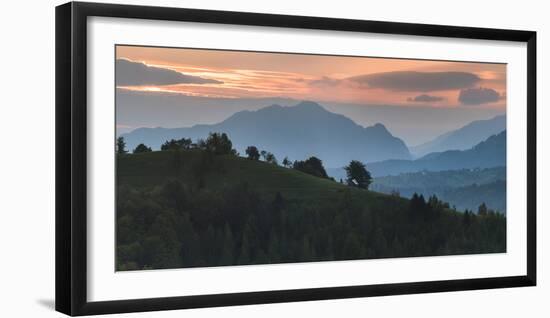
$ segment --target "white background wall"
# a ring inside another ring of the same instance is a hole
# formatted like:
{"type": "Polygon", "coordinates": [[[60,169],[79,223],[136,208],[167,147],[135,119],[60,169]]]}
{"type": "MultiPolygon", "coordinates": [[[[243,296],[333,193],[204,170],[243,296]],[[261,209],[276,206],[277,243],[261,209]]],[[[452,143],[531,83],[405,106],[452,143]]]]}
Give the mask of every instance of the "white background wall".
{"type": "MultiPolygon", "coordinates": [[[[54,295],[54,8],[61,1],[28,0],[3,3],[1,16],[0,81],[0,146],[2,150],[0,164],[0,317],[59,317],[64,316],[53,311],[54,295]]],[[[538,31],[538,163],[550,162],[550,152],[544,138],[550,138],[550,127],[544,124],[549,118],[550,112],[546,106],[550,103],[549,81],[550,35],[549,8],[545,8],[545,1],[420,1],[355,1],[349,0],[327,1],[284,0],[270,1],[239,0],[141,1],[111,1],[119,3],[146,4],[198,8],[395,21],[534,30],[538,31]]],[[[121,315],[116,317],[219,317],[295,317],[302,316],[391,317],[549,317],[550,277],[545,269],[548,265],[550,235],[545,230],[549,225],[547,196],[550,177],[549,166],[538,165],[538,253],[539,278],[538,287],[415,295],[222,308],[121,315]]]]}

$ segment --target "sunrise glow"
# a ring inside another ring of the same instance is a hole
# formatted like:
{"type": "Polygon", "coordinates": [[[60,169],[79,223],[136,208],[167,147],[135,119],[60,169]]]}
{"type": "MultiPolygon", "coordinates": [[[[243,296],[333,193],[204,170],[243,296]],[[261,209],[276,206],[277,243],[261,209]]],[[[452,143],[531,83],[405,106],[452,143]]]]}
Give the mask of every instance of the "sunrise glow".
{"type": "Polygon", "coordinates": [[[178,49],[147,47],[117,46],[117,58],[136,64],[146,70],[172,72],[176,79],[169,82],[131,83],[117,83],[118,89],[147,92],[161,92],[217,98],[244,98],[283,97],[301,100],[362,104],[379,104],[395,106],[414,106],[447,107],[469,106],[504,109],[506,92],[506,65],[499,64],[356,57],[228,51],[216,50],[178,49]],[[178,81],[177,76],[183,77],[178,81]]]}

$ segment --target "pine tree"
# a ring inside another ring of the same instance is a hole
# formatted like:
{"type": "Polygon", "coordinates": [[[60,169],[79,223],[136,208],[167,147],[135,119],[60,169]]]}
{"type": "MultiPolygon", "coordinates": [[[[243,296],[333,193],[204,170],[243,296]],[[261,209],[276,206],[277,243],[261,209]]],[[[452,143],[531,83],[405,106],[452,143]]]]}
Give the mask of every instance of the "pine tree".
{"type": "Polygon", "coordinates": [[[118,137],[116,143],[116,153],[119,154],[125,154],[129,151],[126,150],[126,144],[124,138],[125,137],[118,137]]]}
{"type": "Polygon", "coordinates": [[[482,215],[483,216],[488,214],[488,209],[485,203],[484,202],[479,206],[478,211],[478,215],[482,215]]]}

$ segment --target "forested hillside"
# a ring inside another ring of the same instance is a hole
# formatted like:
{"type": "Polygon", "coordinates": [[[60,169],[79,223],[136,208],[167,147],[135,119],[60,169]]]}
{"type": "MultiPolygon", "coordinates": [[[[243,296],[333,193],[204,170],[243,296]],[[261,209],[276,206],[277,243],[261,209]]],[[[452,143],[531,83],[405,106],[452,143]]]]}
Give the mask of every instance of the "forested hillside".
{"type": "Polygon", "coordinates": [[[321,176],[315,176],[293,168],[279,166],[275,161],[267,162],[240,157],[236,153],[222,154],[202,149],[152,151],[144,146],[144,153],[117,154],[117,242],[116,265],[117,270],[296,262],[482,253],[506,252],[506,217],[491,211],[478,215],[456,212],[435,197],[414,196],[411,200],[345,185],[321,176]]]}

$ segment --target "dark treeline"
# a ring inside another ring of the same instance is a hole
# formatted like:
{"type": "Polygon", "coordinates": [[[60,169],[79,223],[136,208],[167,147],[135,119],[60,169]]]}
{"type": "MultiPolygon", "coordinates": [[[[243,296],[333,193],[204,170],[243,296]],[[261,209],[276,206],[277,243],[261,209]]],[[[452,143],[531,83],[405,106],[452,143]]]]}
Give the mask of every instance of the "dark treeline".
{"type": "MultiPolygon", "coordinates": [[[[226,139],[219,134],[214,138],[207,138],[202,145],[184,147],[165,154],[172,158],[169,168],[172,176],[154,184],[138,184],[131,179],[117,182],[117,269],[122,270],[297,262],[420,256],[502,252],[506,251],[506,218],[483,207],[478,215],[471,213],[458,213],[434,196],[429,199],[416,195],[410,200],[388,195],[373,195],[367,191],[334,183],[339,190],[331,193],[331,199],[319,204],[319,198],[288,199],[281,192],[261,193],[256,185],[236,181],[230,184],[222,177],[230,165],[223,165],[225,158],[236,155],[226,139]]],[[[135,160],[147,160],[147,166],[159,166],[154,153],[146,156],[118,156],[127,165],[135,160]]],[[[234,158],[240,165],[263,164],[253,163],[244,158],[234,158]]],[[[364,174],[357,182],[368,186],[369,181],[364,174]]],[[[351,170],[363,172],[360,164],[354,164],[351,170]]],[[[265,183],[274,176],[265,175],[265,183]]],[[[134,178],[139,172],[128,173],[134,178]]]]}

